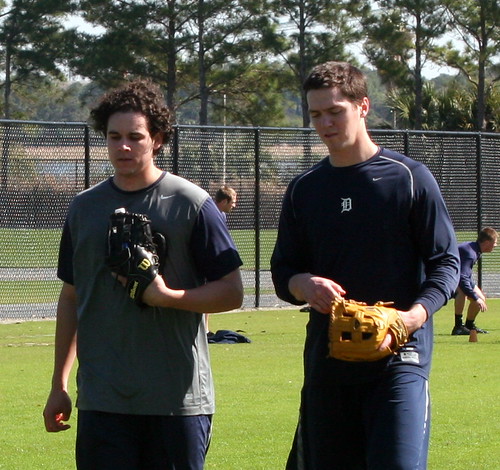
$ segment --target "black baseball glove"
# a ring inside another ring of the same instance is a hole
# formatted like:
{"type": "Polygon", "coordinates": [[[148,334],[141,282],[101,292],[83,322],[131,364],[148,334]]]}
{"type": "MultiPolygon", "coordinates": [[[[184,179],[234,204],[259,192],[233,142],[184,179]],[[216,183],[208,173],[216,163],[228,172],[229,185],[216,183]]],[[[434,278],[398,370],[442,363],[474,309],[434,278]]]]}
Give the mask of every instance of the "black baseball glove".
{"type": "Polygon", "coordinates": [[[161,271],[160,258],[164,261],[165,257],[166,245],[164,236],[158,232],[153,234],[151,227],[151,220],[144,214],[129,213],[121,207],[111,214],[109,223],[106,265],[115,273],[127,279],[126,286],[129,297],[140,306],[144,306],[142,296],[147,287],[161,271]]]}

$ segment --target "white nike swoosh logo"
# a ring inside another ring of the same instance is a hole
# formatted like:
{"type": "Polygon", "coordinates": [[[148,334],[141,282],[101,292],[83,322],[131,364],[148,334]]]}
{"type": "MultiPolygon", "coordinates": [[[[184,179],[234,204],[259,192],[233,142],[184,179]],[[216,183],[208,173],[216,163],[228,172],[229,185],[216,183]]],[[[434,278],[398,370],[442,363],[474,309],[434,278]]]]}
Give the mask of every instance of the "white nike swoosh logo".
{"type": "Polygon", "coordinates": [[[176,195],[167,195],[169,196],[160,195],[160,199],[162,200],[171,198],[175,196],[176,195]]]}
{"type": "Polygon", "coordinates": [[[373,181],[378,181],[382,179],[384,177],[381,177],[377,178],[372,178],[373,181]]]}

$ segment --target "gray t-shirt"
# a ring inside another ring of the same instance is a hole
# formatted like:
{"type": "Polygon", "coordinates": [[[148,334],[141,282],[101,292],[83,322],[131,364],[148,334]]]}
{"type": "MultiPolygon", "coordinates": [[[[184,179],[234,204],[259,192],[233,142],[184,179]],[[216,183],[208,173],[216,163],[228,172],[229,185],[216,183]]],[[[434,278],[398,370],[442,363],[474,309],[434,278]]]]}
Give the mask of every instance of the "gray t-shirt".
{"type": "Polygon", "coordinates": [[[79,409],[131,414],[154,415],[185,415],[212,414],[214,410],[214,396],[205,326],[202,313],[181,310],[146,307],[142,309],[129,299],[124,288],[115,280],[104,263],[109,215],[122,206],[130,212],[147,214],[152,221],[152,230],[162,232],[167,240],[167,256],[163,275],[169,287],[189,289],[203,284],[209,276],[199,271],[200,256],[193,256],[192,241],[193,233],[203,225],[203,238],[205,245],[199,250],[206,258],[201,263],[224,266],[217,272],[222,277],[240,266],[241,260],[222,218],[202,216],[202,208],[209,206],[209,212],[218,213],[216,206],[205,191],[184,179],[166,172],[156,183],[140,191],[123,192],[107,180],[77,195],[70,206],[61,245],[58,275],[64,281],[75,285],[78,301],[78,394],[77,405],[79,409]]]}

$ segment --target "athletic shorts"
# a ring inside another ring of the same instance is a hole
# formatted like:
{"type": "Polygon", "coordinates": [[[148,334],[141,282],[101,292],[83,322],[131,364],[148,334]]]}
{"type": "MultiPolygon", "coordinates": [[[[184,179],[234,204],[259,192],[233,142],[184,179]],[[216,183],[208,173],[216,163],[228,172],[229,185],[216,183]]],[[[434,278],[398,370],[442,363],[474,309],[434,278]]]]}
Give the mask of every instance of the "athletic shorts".
{"type": "Polygon", "coordinates": [[[78,415],[76,447],[77,470],[202,470],[203,468],[211,437],[211,415],[185,416],[151,416],[119,414],[79,410],[78,415]]]}

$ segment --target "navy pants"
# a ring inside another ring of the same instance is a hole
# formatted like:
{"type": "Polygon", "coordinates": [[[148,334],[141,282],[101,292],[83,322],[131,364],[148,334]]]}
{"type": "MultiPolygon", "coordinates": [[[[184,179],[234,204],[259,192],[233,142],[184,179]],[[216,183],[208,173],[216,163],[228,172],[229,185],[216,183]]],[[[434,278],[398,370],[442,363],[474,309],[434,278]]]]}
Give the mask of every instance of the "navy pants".
{"type": "Polygon", "coordinates": [[[211,437],[211,416],[204,415],[194,416],[155,416],[129,415],[79,410],[76,446],[77,470],[202,470],[211,437]]]}
{"type": "Polygon", "coordinates": [[[430,408],[428,381],[419,375],[407,373],[384,376],[375,382],[352,385],[330,383],[327,387],[318,387],[312,390],[303,390],[300,421],[287,465],[288,470],[425,470],[427,466],[427,457],[429,440],[430,408]]]}

